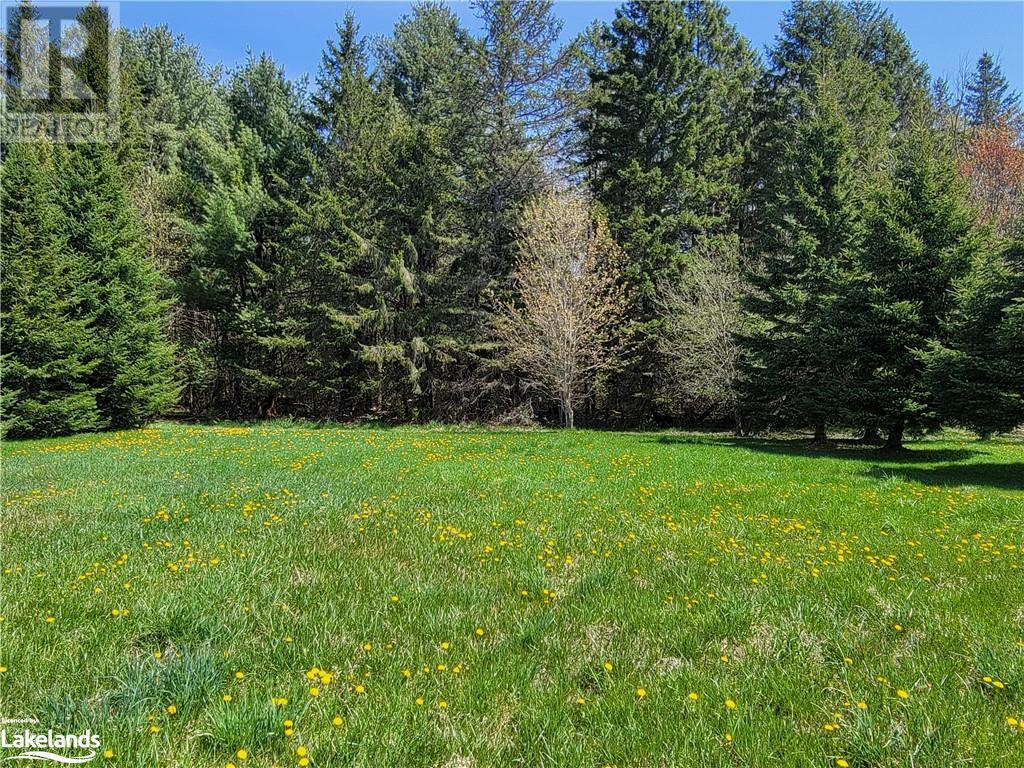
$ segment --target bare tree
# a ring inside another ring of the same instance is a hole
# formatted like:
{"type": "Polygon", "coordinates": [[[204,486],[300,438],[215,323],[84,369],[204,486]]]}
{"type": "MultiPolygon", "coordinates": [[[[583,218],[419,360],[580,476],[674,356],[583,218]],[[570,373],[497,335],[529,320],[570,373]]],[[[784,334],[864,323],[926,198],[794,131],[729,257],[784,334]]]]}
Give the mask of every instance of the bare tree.
{"type": "Polygon", "coordinates": [[[736,336],[745,329],[746,317],[740,303],[746,286],[739,264],[739,246],[736,237],[716,237],[698,241],[688,254],[689,259],[685,271],[678,279],[659,286],[659,299],[664,318],[663,334],[658,341],[658,349],[667,362],[667,388],[674,399],[700,403],[706,408],[731,415],[738,434],[744,431],[737,389],[740,373],[742,350],[736,336]]]}
{"type": "Polygon", "coordinates": [[[524,207],[517,229],[519,251],[514,279],[516,302],[500,305],[496,332],[507,351],[507,360],[524,372],[532,386],[558,401],[565,426],[573,429],[575,406],[592,391],[597,375],[613,363],[612,330],[625,309],[621,285],[622,256],[603,219],[594,216],[586,200],[564,191],[538,197],[524,207]]]}

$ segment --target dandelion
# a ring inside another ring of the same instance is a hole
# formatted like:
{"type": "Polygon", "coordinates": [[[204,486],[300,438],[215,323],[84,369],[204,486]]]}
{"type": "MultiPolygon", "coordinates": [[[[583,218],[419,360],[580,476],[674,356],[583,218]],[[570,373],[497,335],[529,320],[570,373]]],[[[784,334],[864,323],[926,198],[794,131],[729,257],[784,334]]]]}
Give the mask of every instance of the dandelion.
{"type": "Polygon", "coordinates": [[[641,687],[637,687],[635,693],[635,694],[638,699],[642,699],[646,697],[647,693],[646,689],[641,687]]]}
{"type": "Polygon", "coordinates": [[[103,755],[104,759],[109,759],[113,758],[115,753],[113,749],[108,748],[104,750],[103,755]]]}
{"type": "Polygon", "coordinates": [[[612,663],[609,661],[605,661],[603,665],[604,670],[607,672],[611,672],[614,668],[612,663]]]}
{"type": "Polygon", "coordinates": [[[149,727],[149,733],[151,734],[155,734],[159,732],[161,730],[160,727],[152,723],[149,727]]]}
{"type": "Polygon", "coordinates": [[[1010,716],[1006,718],[1006,722],[1010,727],[1014,727],[1018,726],[1019,722],[1016,718],[1010,716]]]}
{"type": "Polygon", "coordinates": [[[438,708],[443,710],[448,708],[448,702],[445,700],[440,700],[438,703],[438,708]]]}
{"type": "Polygon", "coordinates": [[[357,684],[354,689],[355,693],[359,695],[362,695],[366,693],[366,689],[364,685],[361,684],[357,684]]]}
{"type": "Polygon", "coordinates": [[[298,746],[295,750],[295,754],[299,757],[305,757],[308,755],[308,751],[306,747],[302,746],[298,746]]]}
{"type": "Polygon", "coordinates": [[[849,768],[849,762],[842,758],[836,758],[836,766],[839,768],[849,768]]]}
{"type": "Polygon", "coordinates": [[[320,689],[317,687],[310,687],[308,692],[309,692],[309,696],[316,697],[320,695],[320,689]]]}
{"type": "Polygon", "coordinates": [[[231,702],[233,698],[231,694],[224,694],[221,699],[225,702],[231,702]]]}
{"type": "Polygon", "coordinates": [[[736,710],[737,706],[736,702],[730,698],[725,700],[725,705],[727,709],[732,710],[736,710]]]}
{"type": "Polygon", "coordinates": [[[868,708],[866,701],[862,700],[858,701],[856,705],[858,709],[865,710],[868,708]]]}
{"type": "Polygon", "coordinates": [[[335,727],[342,727],[344,720],[340,715],[335,715],[332,719],[331,723],[335,727]]]}
{"type": "Polygon", "coordinates": [[[485,634],[485,630],[481,627],[477,627],[474,632],[477,637],[483,637],[485,634]]]}
{"type": "Polygon", "coordinates": [[[421,697],[416,697],[415,702],[416,706],[423,706],[425,700],[421,697]]]}
{"type": "Polygon", "coordinates": [[[373,647],[371,643],[367,642],[362,645],[362,648],[364,652],[371,652],[373,647]]]}
{"type": "Polygon", "coordinates": [[[240,761],[245,761],[248,757],[248,753],[246,749],[240,747],[235,754],[235,757],[240,761]]]}
{"type": "Polygon", "coordinates": [[[693,701],[697,701],[699,697],[698,693],[694,692],[690,692],[688,695],[689,700],[693,701]]]}
{"type": "Polygon", "coordinates": [[[909,699],[909,694],[906,690],[902,689],[897,689],[896,694],[900,699],[909,699]]]}
{"type": "Polygon", "coordinates": [[[244,679],[245,675],[246,674],[242,671],[236,671],[234,674],[235,679],[240,681],[244,679]]]}
{"type": "Polygon", "coordinates": [[[176,705],[172,704],[166,707],[167,714],[172,716],[176,714],[178,710],[177,709],[176,705]]]}

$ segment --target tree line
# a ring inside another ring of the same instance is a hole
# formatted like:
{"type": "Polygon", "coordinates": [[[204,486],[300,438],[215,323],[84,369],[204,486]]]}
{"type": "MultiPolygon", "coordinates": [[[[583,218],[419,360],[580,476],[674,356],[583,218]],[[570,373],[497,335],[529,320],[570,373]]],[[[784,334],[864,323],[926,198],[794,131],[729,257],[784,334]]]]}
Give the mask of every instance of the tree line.
{"type": "MultiPolygon", "coordinates": [[[[891,16],[873,3],[795,2],[784,15],[774,45],[761,57],[729,22],[726,8],[713,0],[624,3],[612,20],[566,41],[550,0],[479,0],[475,32],[442,3],[420,2],[384,38],[365,40],[349,13],[327,43],[316,79],[291,81],[268,55],[253,55],[239,68],[225,72],[165,27],[113,30],[103,8],[91,5],[79,19],[87,37],[113,36],[120,60],[117,143],[4,143],[2,161],[2,410],[7,436],[37,436],[140,425],[168,413],[192,418],[520,422],[538,419],[615,426],[729,423],[738,431],[807,427],[823,442],[831,429],[854,430],[898,449],[905,436],[952,423],[989,435],[1024,422],[1024,150],[1019,100],[989,54],[957,83],[933,82],[891,16]]],[[[112,86],[87,52],[64,62],[103,102],[112,86]]],[[[24,40],[6,39],[5,104],[17,107],[24,40]]],[[[75,109],[50,96],[52,111],[75,109]]]]}

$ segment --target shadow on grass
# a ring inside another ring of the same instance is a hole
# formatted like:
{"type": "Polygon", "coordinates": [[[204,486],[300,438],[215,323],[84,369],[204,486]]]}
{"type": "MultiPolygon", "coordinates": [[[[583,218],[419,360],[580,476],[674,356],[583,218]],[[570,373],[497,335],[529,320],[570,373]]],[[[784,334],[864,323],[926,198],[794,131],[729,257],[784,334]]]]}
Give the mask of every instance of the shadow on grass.
{"type": "Polygon", "coordinates": [[[659,443],[668,445],[677,444],[711,444],[737,447],[760,453],[811,458],[846,459],[897,465],[962,461],[978,454],[978,450],[964,448],[954,449],[916,445],[903,451],[889,452],[875,446],[865,445],[855,441],[842,441],[823,446],[810,445],[806,439],[777,439],[735,438],[708,438],[664,435],[656,439],[659,443]]]}
{"type": "MultiPolygon", "coordinates": [[[[1006,490],[1024,490],[1024,461],[1018,462],[982,464],[951,464],[927,468],[922,467],[900,468],[897,473],[904,479],[932,486],[973,486],[994,488],[1006,490]]],[[[875,466],[865,474],[878,478],[883,478],[892,474],[892,468],[875,466]]]]}

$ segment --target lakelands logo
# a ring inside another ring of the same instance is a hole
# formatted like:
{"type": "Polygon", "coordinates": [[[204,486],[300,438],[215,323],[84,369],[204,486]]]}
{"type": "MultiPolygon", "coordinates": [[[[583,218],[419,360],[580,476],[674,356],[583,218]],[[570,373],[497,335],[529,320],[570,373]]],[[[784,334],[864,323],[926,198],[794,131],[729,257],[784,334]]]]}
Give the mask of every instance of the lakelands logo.
{"type": "Polygon", "coordinates": [[[34,761],[49,761],[66,765],[72,765],[88,763],[96,757],[101,743],[99,736],[86,729],[83,733],[70,734],[55,732],[51,729],[44,732],[31,730],[27,728],[17,729],[3,727],[0,731],[0,746],[5,750],[22,750],[18,754],[2,756],[3,761],[21,760],[34,761]],[[64,752],[73,750],[80,753],[71,755],[59,754],[52,750],[64,752]]]}

